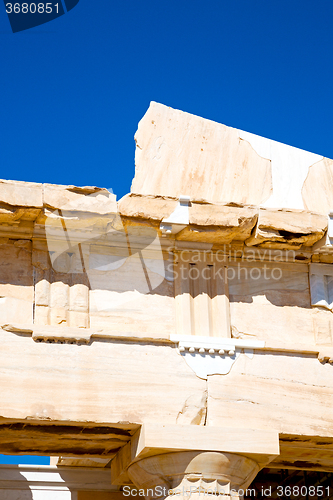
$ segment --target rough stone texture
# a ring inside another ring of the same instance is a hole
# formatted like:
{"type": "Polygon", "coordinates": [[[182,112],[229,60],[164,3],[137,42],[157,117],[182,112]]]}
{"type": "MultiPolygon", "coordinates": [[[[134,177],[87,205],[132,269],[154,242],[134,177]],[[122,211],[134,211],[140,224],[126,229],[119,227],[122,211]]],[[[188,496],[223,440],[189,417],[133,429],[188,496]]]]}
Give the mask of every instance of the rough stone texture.
{"type": "Polygon", "coordinates": [[[315,357],[308,357],[275,353],[262,355],[257,353],[251,361],[245,355],[241,357],[227,377],[219,376],[209,377],[208,386],[209,395],[207,421],[208,425],[243,427],[245,421],[248,426],[260,429],[275,429],[284,434],[292,434],[300,436],[323,436],[332,437],[331,423],[333,416],[333,409],[330,403],[333,392],[333,380],[330,375],[332,366],[328,365],[321,365],[315,357]]]}
{"type": "Polygon", "coordinates": [[[208,200],[214,202],[226,202],[230,201],[238,203],[261,204],[270,196],[272,188],[270,161],[260,157],[246,141],[239,139],[238,130],[152,102],[141,122],[135,136],[136,144],[136,174],[130,192],[138,194],[178,197],[183,194],[191,197],[192,200],[208,200]]]}
{"type": "Polygon", "coordinates": [[[173,212],[177,205],[177,199],[168,197],[147,196],[132,194],[126,194],[118,203],[118,208],[120,215],[131,217],[156,220],[160,222],[164,218],[169,216],[173,212]]]}
{"type": "MultiPolygon", "coordinates": [[[[34,343],[29,335],[15,334],[0,329],[3,357],[0,384],[2,388],[0,415],[5,418],[76,422],[92,422],[96,423],[117,422],[128,422],[136,424],[146,421],[170,423],[176,423],[177,418],[190,396],[198,395],[198,401],[206,389],[206,382],[198,379],[172,347],[142,343],[138,345],[130,342],[100,341],[84,346],[62,344],[34,343]]],[[[194,417],[189,413],[189,423],[194,417]]]]}
{"type": "Polygon", "coordinates": [[[246,242],[247,246],[258,245],[264,248],[284,248],[297,249],[303,246],[311,246],[322,238],[327,228],[328,222],[325,216],[309,212],[293,210],[295,211],[281,209],[277,210],[265,209],[260,209],[258,222],[254,233],[246,242]]]}
{"type": "Polygon", "coordinates": [[[42,208],[43,204],[43,199],[42,184],[27,182],[4,180],[0,180],[0,203],[4,203],[12,206],[29,207],[38,208],[42,208]]]}
{"type": "Polygon", "coordinates": [[[277,262],[246,262],[232,263],[229,268],[229,292],[232,326],[245,337],[252,336],[261,340],[285,342],[290,345],[294,343],[305,344],[322,343],[322,341],[315,341],[315,331],[318,327],[316,322],[324,322],[327,328],[329,324],[330,315],[327,311],[311,309],[309,282],[308,265],[299,263],[288,264],[277,262]]]}
{"type": "MultiPolygon", "coordinates": [[[[2,346],[0,424],[0,452],[41,452],[70,457],[77,467],[85,465],[80,459],[105,456],[121,464],[123,457],[130,453],[143,423],[175,426],[172,436],[191,444],[193,429],[211,430],[219,436],[250,427],[253,432],[268,430],[281,433],[284,450],[277,463],[279,467],[306,459],[310,467],[331,467],[333,460],[332,406],[333,322],[332,310],[319,308],[318,280],[309,290],[309,266],[325,273],[325,301],[331,305],[331,266],[333,252],[326,237],[331,168],[330,162],[305,152],[292,151],[230,128],[152,103],[137,132],[137,169],[132,191],[116,205],[114,196],[103,188],[39,185],[0,181],[0,341],[2,346]],[[232,368],[208,373],[226,373],[201,379],[187,364],[189,357],[212,364],[215,360],[232,368]],[[190,206],[180,209],[178,232],[168,233],[159,225],[174,212],[180,195],[190,195],[190,206]],[[300,179],[283,193],[282,175],[294,164],[300,168],[300,179]],[[302,186],[310,168],[303,190],[304,205],[299,206],[302,186]],[[296,194],[295,208],[286,204],[296,194]],[[190,335],[189,345],[179,337],[190,335]],[[273,208],[262,208],[263,203],[273,204],[273,208]],[[278,164],[285,165],[278,176],[278,164]],[[189,274],[198,271],[198,280],[189,274]],[[180,219],[185,215],[185,229],[180,219]]],[[[162,433],[157,432],[155,447],[158,451],[162,433]]],[[[129,480],[125,470],[120,485],[129,480]]]]}
{"type": "Polygon", "coordinates": [[[113,214],[117,212],[116,200],[116,196],[108,191],[107,189],[94,187],[83,187],[56,185],[44,184],[44,206],[51,208],[69,211],[75,211],[90,212],[101,215],[108,214],[113,214]]]}
{"type": "Polygon", "coordinates": [[[25,241],[9,239],[0,245],[0,320],[1,324],[12,322],[31,323],[33,320],[33,305],[34,297],[33,278],[31,260],[31,243],[25,241]]]}
{"type": "Polygon", "coordinates": [[[333,210],[333,195],[331,187],[333,180],[333,160],[326,158],[322,159],[310,167],[310,168],[302,189],[302,194],[304,205],[306,209],[324,214],[327,214],[333,210]],[[321,196],[318,196],[319,192],[321,196]]]}

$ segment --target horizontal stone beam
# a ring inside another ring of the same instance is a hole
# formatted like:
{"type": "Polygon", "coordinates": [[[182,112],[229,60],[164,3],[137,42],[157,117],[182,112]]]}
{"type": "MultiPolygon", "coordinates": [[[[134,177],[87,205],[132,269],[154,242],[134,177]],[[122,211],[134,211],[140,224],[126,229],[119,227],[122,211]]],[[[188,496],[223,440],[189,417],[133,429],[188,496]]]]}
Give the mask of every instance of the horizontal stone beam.
{"type": "Polygon", "coordinates": [[[163,425],[155,424],[144,424],[127,445],[122,448],[111,462],[111,472],[112,484],[129,484],[130,482],[126,472],[130,464],[147,457],[167,453],[193,450],[200,451],[220,451],[239,454],[256,460],[262,467],[279,455],[279,440],[277,431],[266,431],[242,428],[224,428],[201,426],[163,425]]]}

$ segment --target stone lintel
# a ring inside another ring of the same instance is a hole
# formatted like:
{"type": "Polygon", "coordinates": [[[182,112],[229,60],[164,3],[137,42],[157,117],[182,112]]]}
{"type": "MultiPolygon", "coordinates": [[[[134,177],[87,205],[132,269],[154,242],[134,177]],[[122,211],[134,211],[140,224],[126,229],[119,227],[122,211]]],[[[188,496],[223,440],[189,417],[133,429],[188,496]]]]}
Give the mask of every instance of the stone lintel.
{"type": "Polygon", "coordinates": [[[277,431],[267,431],[243,428],[239,429],[233,428],[223,428],[202,426],[165,425],[151,424],[146,423],[134,435],[129,443],[119,450],[111,463],[111,472],[112,484],[130,484],[130,479],[127,473],[129,465],[144,458],[172,452],[193,451],[204,451],[234,453],[253,459],[262,467],[272,461],[279,453],[279,437],[277,431]]]}

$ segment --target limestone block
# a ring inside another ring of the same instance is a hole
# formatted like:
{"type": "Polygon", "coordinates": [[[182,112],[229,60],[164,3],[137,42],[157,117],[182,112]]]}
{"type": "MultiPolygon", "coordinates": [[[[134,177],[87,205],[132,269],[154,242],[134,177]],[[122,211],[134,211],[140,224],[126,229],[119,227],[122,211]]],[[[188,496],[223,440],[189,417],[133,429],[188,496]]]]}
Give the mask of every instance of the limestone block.
{"type": "Polygon", "coordinates": [[[332,400],[333,390],[333,379],[331,375],[332,365],[319,363],[315,356],[279,354],[273,353],[255,354],[252,361],[242,354],[227,377],[216,375],[208,378],[208,404],[207,425],[232,425],[241,429],[245,423],[250,427],[261,429],[276,429],[279,433],[309,436],[332,436],[331,423],[333,416],[333,408],[328,402],[332,400]]]}
{"type": "Polygon", "coordinates": [[[305,344],[304,343],[314,344],[314,339],[313,318],[311,310],[299,307],[291,306],[277,306],[271,303],[263,297],[256,298],[254,297],[252,302],[238,301],[240,302],[230,302],[231,318],[231,323],[237,330],[240,334],[240,338],[245,338],[252,337],[261,340],[266,340],[283,342],[291,346],[295,343],[305,344]]]}
{"type": "Polygon", "coordinates": [[[62,308],[68,308],[69,306],[69,286],[61,281],[56,281],[51,284],[51,297],[50,304],[51,308],[59,307],[62,308]]]}
{"type": "Polygon", "coordinates": [[[190,196],[192,200],[206,200],[214,202],[220,201],[253,204],[259,205],[268,199],[272,191],[271,170],[270,161],[259,156],[247,141],[239,139],[238,130],[152,102],[147,112],[140,122],[135,138],[136,142],[136,172],[130,192],[137,194],[178,197],[182,195],[190,196]]]}
{"type": "Polygon", "coordinates": [[[0,323],[5,324],[14,322],[19,323],[28,323],[32,324],[33,320],[33,300],[27,300],[10,297],[0,297],[0,323]]]}
{"type": "Polygon", "coordinates": [[[50,323],[50,309],[49,307],[36,305],[35,308],[34,323],[37,325],[49,325],[50,323]]]}
{"type": "Polygon", "coordinates": [[[70,326],[72,327],[85,328],[89,328],[90,323],[89,316],[88,312],[82,312],[74,311],[70,310],[69,312],[68,310],[66,317],[70,326]]]}
{"type": "Polygon", "coordinates": [[[40,213],[40,209],[27,208],[7,206],[5,205],[0,208],[0,223],[5,224],[10,224],[15,227],[19,229],[23,229],[27,230],[27,221],[34,221],[40,213]]]}
{"type": "Polygon", "coordinates": [[[70,311],[76,311],[87,312],[89,308],[89,288],[85,284],[81,284],[77,283],[70,287],[69,291],[70,297],[70,311]]]}
{"type": "Polygon", "coordinates": [[[90,323],[92,328],[104,328],[121,332],[128,332],[133,331],[150,334],[167,335],[175,333],[175,306],[173,296],[154,294],[143,295],[137,291],[129,291],[120,293],[104,290],[95,290],[90,292],[90,323]]]}
{"type": "Polygon", "coordinates": [[[52,307],[51,309],[50,307],[50,312],[49,316],[51,325],[60,325],[68,322],[68,309],[63,307],[52,307]]]}
{"type": "Polygon", "coordinates": [[[308,276],[308,265],[299,263],[265,262],[240,262],[229,265],[228,274],[229,293],[231,314],[231,324],[246,336],[252,335],[259,339],[276,340],[288,343],[314,343],[314,336],[308,276]]]}
{"type": "Polygon", "coordinates": [[[165,278],[167,274],[165,267],[168,262],[164,260],[164,256],[160,248],[155,255],[151,254],[147,249],[141,250],[140,251],[128,257],[113,259],[113,256],[94,254],[90,254],[88,274],[91,290],[103,290],[119,292],[134,291],[144,294],[149,293],[161,286],[165,285],[165,278]]]}
{"type": "Polygon", "coordinates": [[[33,275],[31,261],[31,251],[27,248],[23,248],[14,244],[14,240],[9,240],[8,243],[0,244],[0,283],[24,286],[33,286],[33,275]]]}
{"type": "Polygon", "coordinates": [[[35,302],[36,306],[49,306],[50,300],[50,284],[48,280],[44,279],[43,279],[35,284],[35,302]]]}
{"type": "Polygon", "coordinates": [[[7,284],[0,284],[0,298],[2,298],[9,297],[27,301],[33,302],[34,299],[33,286],[25,286],[13,285],[9,283],[7,284]]]}
{"type": "Polygon", "coordinates": [[[327,158],[323,158],[312,165],[309,169],[307,177],[303,185],[302,194],[304,205],[306,209],[326,215],[333,210],[333,197],[331,188],[333,172],[333,161],[327,158]]]}
{"type": "MultiPolygon", "coordinates": [[[[258,215],[258,210],[254,208],[221,204],[201,203],[191,202],[189,208],[189,220],[190,226],[177,235],[177,239],[182,240],[214,242],[237,240],[244,240],[250,237],[252,229],[256,223],[258,215]]],[[[143,219],[161,221],[171,215],[177,206],[177,201],[173,199],[160,196],[155,197],[131,194],[121,199],[119,203],[119,210],[122,215],[128,217],[138,217],[143,219]]]]}
{"type": "Polygon", "coordinates": [[[317,310],[313,316],[313,320],[315,337],[315,341],[317,345],[333,345],[333,320],[330,313],[324,310],[317,310]]]}
{"type": "Polygon", "coordinates": [[[276,210],[270,209],[260,209],[258,222],[254,233],[246,242],[247,246],[258,245],[262,247],[277,248],[286,248],[297,249],[303,246],[311,246],[322,238],[327,228],[328,224],[327,217],[314,213],[298,210],[288,210],[280,209],[276,210]]]}
{"type": "MultiPolygon", "coordinates": [[[[90,422],[95,424],[109,422],[123,422],[140,423],[144,421],[169,424],[176,424],[177,417],[183,408],[186,400],[198,393],[198,402],[206,389],[206,382],[196,376],[177,353],[175,348],[164,344],[155,346],[152,342],[136,344],[130,341],[94,341],[90,345],[52,344],[32,341],[31,335],[18,335],[0,329],[0,339],[3,355],[0,377],[1,394],[0,411],[2,418],[13,418],[43,421],[47,419],[69,422],[90,422]]],[[[43,446],[51,452],[50,444],[64,447],[56,433],[50,432],[43,446]]],[[[113,443],[108,434],[103,434],[104,443],[99,445],[97,452],[106,446],[112,449],[113,443]]],[[[90,433],[86,433],[86,441],[89,446],[90,433]]]]}
{"type": "Polygon", "coordinates": [[[44,204],[46,207],[68,211],[78,211],[98,214],[102,215],[107,214],[115,214],[117,211],[116,196],[104,188],[90,187],[82,187],[45,184],[44,187],[44,204]]]}
{"type": "Polygon", "coordinates": [[[119,200],[118,205],[119,215],[130,217],[135,217],[147,219],[152,219],[160,221],[164,218],[169,216],[173,212],[177,205],[178,200],[174,198],[160,196],[158,197],[149,195],[145,196],[134,194],[128,194],[119,200]]]}
{"type": "Polygon", "coordinates": [[[0,202],[5,203],[12,206],[31,207],[42,208],[43,204],[42,184],[27,182],[4,180],[0,180],[0,202]]]}

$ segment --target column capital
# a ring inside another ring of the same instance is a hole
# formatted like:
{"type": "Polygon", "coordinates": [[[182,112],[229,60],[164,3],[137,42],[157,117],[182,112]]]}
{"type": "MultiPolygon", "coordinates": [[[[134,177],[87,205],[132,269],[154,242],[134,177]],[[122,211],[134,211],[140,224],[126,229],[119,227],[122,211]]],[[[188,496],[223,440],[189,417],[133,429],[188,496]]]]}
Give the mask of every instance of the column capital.
{"type": "Polygon", "coordinates": [[[168,453],[147,457],[133,463],[128,467],[128,476],[137,487],[145,492],[146,498],[150,499],[161,498],[188,499],[192,500],[214,495],[221,496],[225,499],[232,497],[236,499],[242,497],[242,490],[246,489],[260,470],[259,464],[253,459],[238,454],[218,452],[184,451],[185,452],[168,453]]]}

